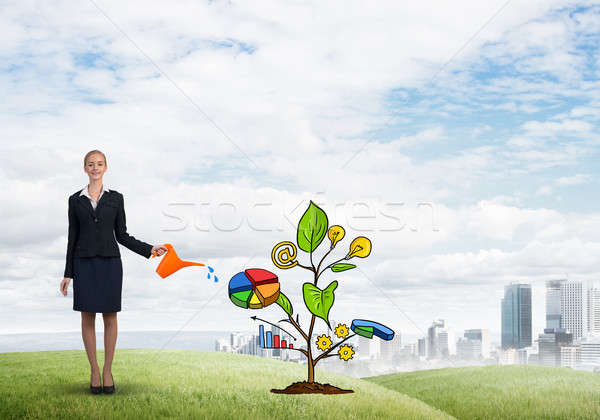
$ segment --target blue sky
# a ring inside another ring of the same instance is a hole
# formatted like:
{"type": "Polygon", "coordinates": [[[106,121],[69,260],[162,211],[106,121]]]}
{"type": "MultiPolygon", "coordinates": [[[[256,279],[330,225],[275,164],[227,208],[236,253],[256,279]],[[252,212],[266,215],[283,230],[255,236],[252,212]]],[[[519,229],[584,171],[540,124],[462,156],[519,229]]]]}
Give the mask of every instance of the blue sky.
{"type": "MultiPolygon", "coordinates": [[[[98,148],[108,154],[107,185],[125,193],[129,231],[150,243],[170,242],[199,259],[209,258],[224,280],[248,263],[269,268],[272,244],[294,237],[293,222],[309,199],[319,200],[339,224],[369,226],[376,252],[364,264],[368,279],[358,273],[340,276],[341,284],[372,301],[361,315],[377,317],[409,334],[419,334],[434,319],[444,317],[460,333],[462,328],[499,328],[499,300],[505,283],[521,281],[534,283],[534,326],[543,327],[543,281],[568,274],[573,280],[594,281],[600,273],[600,221],[598,193],[600,89],[600,5],[589,2],[511,2],[486,25],[504,3],[488,1],[431,2],[399,6],[394,2],[376,7],[359,2],[262,3],[258,5],[226,2],[164,4],[135,2],[125,10],[119,2],[103,2],[103,15],[92,4],[44,3],[38,7],[16,2],[1,19],[8,35],[0,43],[0,85],[7,94],[0,113],[5,130],[0,175],[5,186],[3,220],[6,273],[0,284],[4,297],[0,325],[11,325],[5,332],[79,328],[68,300],[57,295],[66,246],[66,197],[88,182],[80,163],[87,150],[98,148]],[[382,304],[369,281],[387,289],[397,304],[419,324],[419,329],[395,309],[382,304]],[[387,212],[407,223],[404,228],[390,233],[387,212]],[[173,211],[188,222],[185,229],[171,232],[173,211]],[[438,230],[430,229],[428,209],[418,203],[430,203],[438,230]],[[234,232],[221,232],[214,224],[238,223],[234,232]],[[271,230],[258,233],[252,226],[267,226],[271,230]],[[193,226],[211,226],[207,233],[193,226]],[[464,295],[474,296],[465,307],[464,295]]],[[[179,325],[202,304],[209,319],[228,299],[208,302],[192,273],[183,273],[173,285],[156,281],[153,265],[124,250],[128,285],[124,299],[129,312],[123,327],[130,329],[179,325]],[[152,317],[149,312],[155,305],[172,309],[152,317]]],[[[232,310],[225,322],[231,329],[245,320],[245,315],[232,310]]],[[[349,298],[335,318],[357,307],[349,298]]],[[[192,327],[221,328],[212,320],[192,327]]]]}

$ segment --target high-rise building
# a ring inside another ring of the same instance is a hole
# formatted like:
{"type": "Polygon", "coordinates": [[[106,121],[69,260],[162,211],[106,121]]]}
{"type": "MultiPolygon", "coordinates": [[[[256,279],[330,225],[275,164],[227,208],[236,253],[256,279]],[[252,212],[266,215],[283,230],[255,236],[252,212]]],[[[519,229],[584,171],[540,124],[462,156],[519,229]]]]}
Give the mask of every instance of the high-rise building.
{"type": "Polygon", "coordinates": [[[416,356],[417,354],[417,343],[411,343],[402,347],[400,351],[400,355],[404,357],[409,357],[416,356]]]}
{"type": "Polygon", "coordinates": [[[547,366],[561,366],[561,355],[562,353],[561,348],[565,346],[570,346],[573,342],[573,334],[562,328],[547,329],[544,329],[544,333],[540,334],[538,340],[539,348],[538,363],[547,366]]]}
{"type": "Polygon", "coordinates": [[[560,278],[560,280],[552,280],[546,282],[546,328],[548,329],[561,328],[561,285],[567,281],[560,278]]]}
{"type": "Polygon", "coordinates": [[[382,341],[380,344],[381,358],[385,360],[390,360],[396,355],[400,354],[401,350],[401,338],[400,333],[396,332],[392,340],[386,341],[382,341]]]}
{"type": "Polygon", "coordinates": [[[529,358],[532,353],[532,347],[527,347],[525,348],[521,348],[517,350],[517,358],[518,364],[520,364],[525,365],[529,363],[529,358]]]}
{"type": "Polygon", "coordinates": [[[456,344],[455,335],[453,331],[449,329],[444,329],[439,331],[438,338],[439,348],[441,356],[445,357],[452,356],[456,355],[456,344]]]}
{"type": "Polygon", "coordinates": [[[509,349],[502,350],[500,356],[499,360],[499,364],[504,365],[509,365],[518,364],[519,362],[519,356],[517,350],[513,348],[507,348],[509,349]]]}
{"type": "Polygon", "coordinates": [[[592,287],[588,289],[588,329],[590,333],[596,334],[600,334],[600,288],[592,287]]]}
{"type": "Polygon", "coordinates": [[[513,348],[517,349],[531,346],[532,342],[532,317],[531,294],[531,285],[527,284],[511,284],[505,286],[504,295],[501,306],[502,312],[502,320],[501,324],[502,338],[502,349],[506,349],[513,348]]]}
{"type": "Polygon", "coordinates": [[[217,339],[215,342],[215,351],[222,352],[229,352],[231,348],[231,347],[228,341],[224,339],[217,339]]]}
{"type": "Polygon", "coordinates": [[[427,341],[428,343],[427,337],[423,337],[423,338],[418,339],[417,346],[418,350],[417,351],[417,355],[421,357],[426,357],[428,353],[427,348],[427,341]]]}
{"type": "Polygon", "coordinates": [[[485,359],[490,358],[490,346],[489,333],[487,329],[470,329],[465,331],[463,336],[467,339],[478,340],[481,342],[481,356],[485,359]]]}
{"type": "Polygon", "coordinates": [[[596,368],[600,367],[600,336],[589,336],[581,340],[580,347],[580,366],[586,369],[596,368]]]}
{"type": "Polygon", "coordinates": [[[241,346],[243,338],[243,334],[239,332],[233,332],[231,333],[230,334],[230,343],[231,348],[237,348],[241,346]]]}
{"type": "Polygon", "coordinates": [[[580,346],[576,346],[570,345],[572,346],[562,346],[560,350],[561,350],[561,356],[560,367],[568,367],[574,369],[578,367],[580,363],[580,354],[581,356],[580,346]]]}
{"type": "Polygon", "coordinates": [[[459,338],[457,345],[457,358],[464,360],[478,360],[482,358],[481,344],[481,340],[468,338],[459,338]]]}
{"type": "Polygon", "coordinates": [[[372,340],[362,336],[359,336],[358,341],[358,356],[362,359],[371,359],[371,342],[372,340]]]}
{"type": "Polygon", "coordinates": [[[581,281],[567,281],[561,284],[561,328],[565,328],[569,332],[573,333],[573,339],[577,340],[583,337],[587,332],[587,298],[584,294],[584,287],[581,281]]]}
{"type": "Polygon", "coordinates": [[[442,354],[439,341],[439,332],[443,329],[445,324],[443,319],[439,319],[441,320],[434,321],[428,329],[427,344],[427,358],[432,359],[441,358],[442,354]]]}

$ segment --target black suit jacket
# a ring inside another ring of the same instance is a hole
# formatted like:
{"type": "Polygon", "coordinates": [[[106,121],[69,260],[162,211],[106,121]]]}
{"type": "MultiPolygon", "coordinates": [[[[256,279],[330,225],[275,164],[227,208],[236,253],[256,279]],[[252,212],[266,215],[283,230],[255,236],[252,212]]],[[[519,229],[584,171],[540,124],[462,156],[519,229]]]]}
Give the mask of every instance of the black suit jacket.
{"type": "Polygon", "coordinates": [[[123,194],[111,189],[103,193],[94,211],[88,196],[80,196],[82,189],[69,197],[68,206],[68,241],[64,277],[73,278],[73,257],[110,256],[121,256],[117,242],[140,255],[150,259],[152,245],[139,240],[127,233],[123,194]]]}

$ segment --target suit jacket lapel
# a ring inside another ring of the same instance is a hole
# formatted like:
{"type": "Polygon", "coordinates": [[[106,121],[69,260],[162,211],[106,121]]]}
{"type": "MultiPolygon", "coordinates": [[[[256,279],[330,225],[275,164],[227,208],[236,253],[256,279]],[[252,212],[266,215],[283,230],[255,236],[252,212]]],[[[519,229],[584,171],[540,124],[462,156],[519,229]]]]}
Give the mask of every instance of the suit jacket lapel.
{"type": "Polygon", "coordinates": [[[97,213],[98,208],[104,203],[105,203],[107,198],[106,197],[110,192],[111,191],[107,192],[104,192],[100,198],[99,202],[97,203],[96,210],[92,207],[90,200],[87,196],[83,195],[84,196],[79,196],[79,198],[85,208],[89,211],[91,215],[95,218],[97,213]]]}
{"type": "Polygon", "coordinates": [[[91,217],[95,217],[95,213],[90,201],[88,197],[84,195],[78,197],[79,201],[84,208],[93,216],[91,217]]]}
{"type": "MultiPolygon", "coordinates": [[[[106,196],[111,192],[104,192],[100,198],[98,202],[96,208],[96,212],[100,206],[105,202],[106,202],[106,196]]],[[[91,204],[90,202],[90,206],[91,208],[91,204]]],[[[89,200],[88,201],[89,203],[89,200]]]]}

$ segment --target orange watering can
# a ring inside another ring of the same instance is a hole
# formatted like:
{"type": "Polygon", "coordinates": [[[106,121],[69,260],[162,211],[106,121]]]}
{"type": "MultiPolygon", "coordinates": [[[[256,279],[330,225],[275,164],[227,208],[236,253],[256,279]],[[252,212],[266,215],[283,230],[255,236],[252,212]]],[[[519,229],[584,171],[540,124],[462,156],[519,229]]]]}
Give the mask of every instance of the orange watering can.
{"type": "MultiPolygon", "coordinates": [[[[180,269],[184,267],[191,266],[205,266],[205,264],[181,260],[178,256],[171,244],[163,244],[168,250],[161,261],[155,271],[163,278],[167,277],[180,269]]],[[[157,254],[153,252],[152,257],[158,256],[157,254]]]]}

